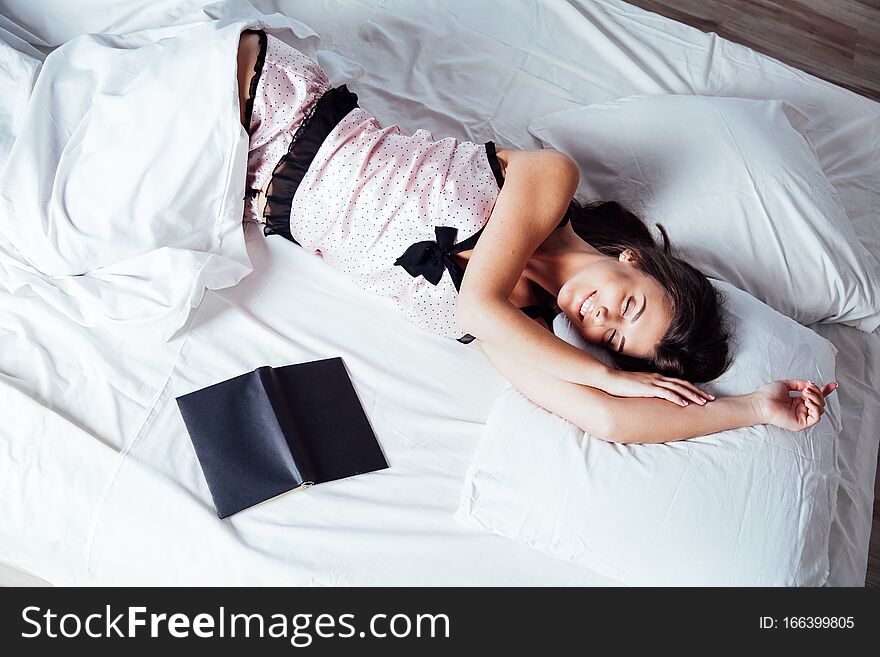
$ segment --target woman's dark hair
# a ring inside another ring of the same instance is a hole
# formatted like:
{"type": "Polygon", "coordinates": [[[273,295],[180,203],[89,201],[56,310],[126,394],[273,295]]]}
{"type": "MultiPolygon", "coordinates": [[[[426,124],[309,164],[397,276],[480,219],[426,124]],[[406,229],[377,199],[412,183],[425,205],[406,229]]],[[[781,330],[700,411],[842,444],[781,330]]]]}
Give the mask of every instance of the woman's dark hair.
{"type": "Polygon", "coordinates": [[[612,352],[612,356],[619,368],[631,371],[650,371],[695,382],[710,381],[724,372],[729,364],[729,335],[723,319],[723,299],[703,273],[672,254],[668,236],[662,225],[656,224],[663,240],[662,246],[657,244],[645,224],[635,215],[616,202],[607,202],[585,205],[573,201],[569,210],[570,220],[575,233],[596,249],[607,255],[617,257],[627,248],[635,252],[635,263],[638,269],[654,278],[668,294],[672,307],[672,318],[667,332],[656,346],[653,356],[647,360],[612,352]]]}

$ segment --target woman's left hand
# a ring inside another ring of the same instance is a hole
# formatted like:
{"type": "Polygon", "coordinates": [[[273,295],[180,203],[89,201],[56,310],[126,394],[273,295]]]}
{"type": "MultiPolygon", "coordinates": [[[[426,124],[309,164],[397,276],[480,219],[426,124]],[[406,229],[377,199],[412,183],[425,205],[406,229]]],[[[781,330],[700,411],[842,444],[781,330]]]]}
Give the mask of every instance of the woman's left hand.
{"type": "Polygon", "coordinates": [[[803,380],[778,380],[760,387],[753,394],[759,406],[759,412],[764,422],[791,431],[800,431],[818,423],[824,413],[825,398],[839,387],[837,382],[831,382],[821,388],[811,381],[803,380]],[[789,393],[795,391],[801,392],[801,396],[792,397],[789,393]]]}
{"type": "Polygon", "coordinates": [[[599,388],[612,395],[620,397],[654,397],[664,399],[680,406],[686,406],[692,402],[702,405],[715,398],[688,381],[649,372],[631,372],[613,369],[609,369],[606,379],[599,388]]]}

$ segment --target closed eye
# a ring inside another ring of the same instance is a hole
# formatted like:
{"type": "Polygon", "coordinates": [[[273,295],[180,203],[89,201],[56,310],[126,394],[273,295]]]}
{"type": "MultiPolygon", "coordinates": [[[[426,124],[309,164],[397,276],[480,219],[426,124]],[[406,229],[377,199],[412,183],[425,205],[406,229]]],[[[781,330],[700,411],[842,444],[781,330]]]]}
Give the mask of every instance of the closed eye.
{"type": "Polygon", "coordinates": [[[629,297],[626,302],[622,315],[624,317],[626,317],[626,313],[629,311],[630,307],[634,302],[634,301],[633,297],[629,297]]]}
{"type": "Polygon", "coordinates": [[[631,320],[634,324],[644,312],[647,304],[647,299],[648,298],[644,297],[642,307],[635,314],[631,320]]]}
{"type": "Polygon", "coordinates": [[[613,342],[615,337],[617,333],[616,329],[614,330],[613,330],[607,342],[609,348],[613,350],[613,342]]]}

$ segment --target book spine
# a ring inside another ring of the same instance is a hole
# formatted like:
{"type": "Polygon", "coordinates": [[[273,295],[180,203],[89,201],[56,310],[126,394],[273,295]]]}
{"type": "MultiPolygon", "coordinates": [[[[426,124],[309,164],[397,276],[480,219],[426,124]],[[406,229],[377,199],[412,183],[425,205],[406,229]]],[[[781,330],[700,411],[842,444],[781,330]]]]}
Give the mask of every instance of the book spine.
{"type": "Polygon", "coordinates": [[[297,429],[294,411],[291,407],[284,389],[283,382],[272,367],[266,366],[260,368],[260,378],[290,452],[294,470],[289,474],[296,479],[298,486],[320,483],[316,480],[317,474],[309,453],[308,447],[301,434],[297,429]]]}

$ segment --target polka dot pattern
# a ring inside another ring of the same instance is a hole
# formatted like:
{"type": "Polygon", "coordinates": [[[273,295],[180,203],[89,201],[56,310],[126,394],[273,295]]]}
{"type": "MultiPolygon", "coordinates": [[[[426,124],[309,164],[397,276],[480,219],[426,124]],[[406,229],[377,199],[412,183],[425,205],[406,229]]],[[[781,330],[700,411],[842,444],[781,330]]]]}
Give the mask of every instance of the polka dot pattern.
{"type": "MultiPolygon", "coordinates": [[[[383,127],[368,111],[358,108],[351,111],[327,136],[293,198],[290,231],[295,240],[371,292],[391,298],[411,322],[427,332],[457,339],[467,332],[456,322],[456,288],[446,270],[436,287],[421,276],[414,277],[394,262],[412,243],[435,239],[434,226],[451,226],[457,228],[456,244],[478,232],[487,223],[499,192],[483,145],[449,138],[435,140],[429,132],[420,129],[409,135],[398,125],[383,127]]],[[[262,93],[258,83],[254,115],[260,114],[252,140],[248,179],[266,184],[277,161],[287,150],[291,137],[304,114],[326,88],[326,78],[315,63],[283,44],[283,48],[297,54],[273,55],[272,62],[285,62],[284,100],[291,107],[280,109],[281,97],[275,97],[276,79],[270,76],[262,93]],[[260,143],[259,133],[272,135],[260,143]],[[280,117],[284,120],[283,128],[275,123],[280,117]],[[300,82],[311,75],[313,83],[300,82]],[[270,144],[283,144],[274,151],[270,144]],[[257,156],[255,147],[265,149],[257,156]]],[[[269,35],[266,63],[277,46],[269,35]]],[[[274,63],[268,70],[279,70],[274,63]]]]}
{"type": "MultiPolygon", "coordinates": [[[[288,150],[296,129],[324,92],[330,88],[329,82],[318,64],[300,52],[267,33],[265,60],[257,82],[249,128],[250,135],[246,184],[248,189],[265,190],[277,163],[288,150]]],[[[260,210],[261,199],[249,195],[245,202],[244,221],[263,223],[260,210]]]]}

